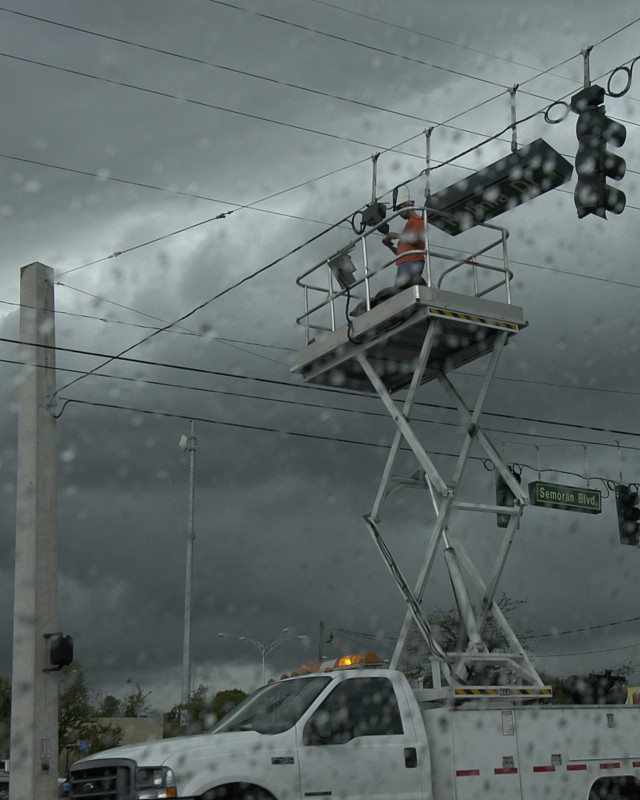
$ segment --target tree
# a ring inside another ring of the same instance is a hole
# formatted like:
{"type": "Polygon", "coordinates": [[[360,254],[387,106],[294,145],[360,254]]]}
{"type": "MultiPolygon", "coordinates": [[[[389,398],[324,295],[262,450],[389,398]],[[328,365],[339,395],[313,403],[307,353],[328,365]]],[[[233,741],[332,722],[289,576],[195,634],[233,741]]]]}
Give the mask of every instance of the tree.
{"type": "MultiPolygon", "coordinates": [[[[434,632],[436,638],[446,652],[455,652],[460,650],[462,640],[463,630],[457,607],[446,610],[437,607],[427,618],[434,632]]],[[[406,650],[407,658],[400,668],[410,680],[421,681],[423,686],[432,686],[430,655],[426,644],[418,631],[414,630],[408,640],[406,650]]],[[[482,632],[482,638],[490,652],[503,652],[508,643],[502,630],[490,614],[482,632]]],[[[515,600],[504,594],[496,603],[507,619],[511,613],[527,601],[515,600]]],[[[496,672],[494,666],[479,670],[473,668],[469,670],[468,683],[479,683],[486,682],[492,672],[496,672]]]]}
{"type": "Polygon", "coordinates": [[[134,685],[135,689],[120,702],[119,707],[120,716],[125,717],[142,717],[147,716],[150,712],[150,706],[148,701],[151,691],[144,692],[135,680],[129,678],[126,683],[134,685]]]}
{"type": "Polygon", "coordinates": [[[164,714],[163,719],[164,737],[170,737],[203,732],[209,728],[219,719],[231,710],[246,697],[246,693],[238,689],[224,690],[217,692],[212,698],[208,693],[208,687],[201,685],[190,696],[188,702],[184,704],[177,704],[168,712],[164,714]]]}
{"type": "Polygon", "coordinates": [[[59,698],[58,735],[60,753],[66,748],[68,754],[77,748],[86,752],[92,752],[115,746],[121,741],[122,729],[109,723],[105,724],[97,719],[100,715],[94,704],[85,683],[84,673],[81,666],[77,661],[62,669],[61,688],[59,698]]]}
{"type": "Polygon", "coordinates": [[[211,702],[211,711],[216,718],[216,722],[230,712],[234,708],[247,696],[245,692],[236,689],[218,691],[211,702]]]}
{"type": "Polygon", "coordinates": [[[98,709],[98,715],[101,717],[118,717],[122,716],[120,712],[121,701],[113,695],[106,695],[102,700],[98,709]]]}

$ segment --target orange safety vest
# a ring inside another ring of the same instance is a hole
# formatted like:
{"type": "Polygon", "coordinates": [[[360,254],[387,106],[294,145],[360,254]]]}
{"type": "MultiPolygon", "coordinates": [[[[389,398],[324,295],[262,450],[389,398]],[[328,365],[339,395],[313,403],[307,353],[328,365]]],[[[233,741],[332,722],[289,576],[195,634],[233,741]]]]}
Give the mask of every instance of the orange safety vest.
{"type": "MultiPolygon", "coordinates": [[[[425,250],[424,231],[424,225],[422,217],[417,214],[413,213],[408,220],[398,242],[396,254],[400,256],[408,251],[421,250],[425,250]]],[[[399,264],[412,261],[423,261],[425,256],[421,253],[415,253],[398,258],[396,263],[399,264]]]]}

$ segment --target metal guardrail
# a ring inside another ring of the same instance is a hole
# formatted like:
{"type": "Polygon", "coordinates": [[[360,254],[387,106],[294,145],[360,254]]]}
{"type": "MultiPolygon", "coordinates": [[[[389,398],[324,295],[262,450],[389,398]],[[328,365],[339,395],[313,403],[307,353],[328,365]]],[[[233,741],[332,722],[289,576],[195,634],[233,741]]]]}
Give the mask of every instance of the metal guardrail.
{"type": "MultiPolygon", "coordinates": [[[[381,260],[374,270],[371,265],[372,238],[399,216],[402,211],[397,211],[359,235],[342,248],[305,271],[295,281],[303,290],[304,311],[296,319],[296,323],[305,327],[305,344],[310,344],[315,337],[315,332],[332,332],[343,325],[348,313],[353,310],[352,301],[364,302],[365,310],[371,309],[380,275],[390,267],[395,267],[398,256],[381,260]],[[362,253],[355,264],[350,256],[357,252],[358,245],[362,253]]],[[[453,276],[459,277],[464,270],[472,281],[469,296],[484,297],[503,288],[505,302],[511,306],[511,280],[513,276],[508,263],[507,245],[508,231],[502,227],[486,223],[480,223],[474,227],[476,238],[478,229],[486,229],[493,237],[461,258],[431,247],[430,235],[435,226],[429,226],[429,206],[413,208],[423,216],[425,249],[405,252],[401,255],[420,254],[424,256],[424,277],[427,287],[435,289],[446,289],[453,276]],[[488,277],[496,273],[497,279],[487,285],[488,277]]],[[[402,228],[406,223],[401,218],[402,228]]],[[[444,212],[438,211],[440,217],[444,212]]]]}

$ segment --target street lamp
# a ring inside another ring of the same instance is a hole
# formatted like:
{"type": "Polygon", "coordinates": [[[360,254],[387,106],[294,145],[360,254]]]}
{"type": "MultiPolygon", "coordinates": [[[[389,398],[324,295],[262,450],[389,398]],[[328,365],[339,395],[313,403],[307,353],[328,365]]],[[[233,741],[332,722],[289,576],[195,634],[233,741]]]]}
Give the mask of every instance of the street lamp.
{"type": "Polygon", "coordinates": [[[195,430],[195,422],[191,420],[190,436],[182,436],[179,443],[182,450],[190,453],[189,488],[189,499],[185,588],[182,681],[182,688],[181,701],[184,706],[189,701],[191,677],[190,651],[191,627],[191,604],[193,561],[193,546],[195,537],[194,522],[194,478],[196,443],[195,430]]]}
{"type": "MultiPolygon", "coordinates": [[[[307,635],[288,635],[282,638],[277,638],[278,635],[266,643],[262,643],[251,637],[243,635],[239,635],[227,633],[219,633],[218,636],[238,639],[240,641],[245,641],[252,645],[261,655],[262,659],[262,686],[266,681],[265,664],[266,656],[282,644],[293,639],[307,639],[307,635]]],[[[289,628],[283,628],[281,633],[286,633],[289,628]]]]}

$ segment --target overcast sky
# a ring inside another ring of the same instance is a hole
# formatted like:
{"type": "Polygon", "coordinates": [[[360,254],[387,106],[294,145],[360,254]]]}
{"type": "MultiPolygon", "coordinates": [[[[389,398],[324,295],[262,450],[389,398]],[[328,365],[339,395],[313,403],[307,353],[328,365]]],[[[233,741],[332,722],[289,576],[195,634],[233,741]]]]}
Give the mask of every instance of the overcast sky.
{"type": "MultiPolygon", "coordinates": [[[[304,308],[295,278],[354,237],[349,225],[332,228],[370,200],[372,155],[378,151],[378,195],[420,174],[425,165],[425,128],[430,128],[434,192],[511,152],[510,132],[441,168],[440,164],[504,130],[511,122],[509,88],[517,84],[516,117],[522,121],[583,87],[583,49],[591,44],[591,79],[606,87],[611,72],[640,55],[638,3],[579,1],[294,0],[7,0],[0,5],[1,192],[0,337],[18,338],[19,268],[37,260],[56,269],[56,337],[59,388],[106,360],[72,350],[112,355],[141,342],[128,356],[59,391],[69,402],[57,423],[59,463],[60,627],[72,636],[91,689],[125,695],[129,677],[152,692],[152,705],[168,709],[180,696],[189,462],[177,443],[195,417],[197,430],[192,659],[194,686],[256,688],[261,658],[247,643],[217,637],[223,631],[268,642],[284,628],[309,639],[285,644],[267,658],[268,675],[289,671],[317,654],[319,622],[324,620],[327,656],[370,647],[388,658],[403,618],[403,604],[361,521],[371,508],[394,429],[379,400],[310,388],[288,370],[305,337],[294,321],[304,308]],[[187,315],[183,323],[144,342],[154,329],[187,315]]],[[[511,621],[519,633],[543,635],[527,642],[539,668],[563,675],[630,664],[640,682],[639,551],[619,544],[611,481],[640,482],[639,353],[640,85],[632,78],[628,94],[606,100],[607,112],[627,126],[625,191],[628,203],[623,215],[577,220],[571,182],[496,219],[508,229],[514,298],[530,324],[506,348],[488,402],[483,426],[508,461],[523,465],[523,481],[545,480],[603,490],[602,515],[527,508],[499,589],[525,603],[511,621]]],[[[2,348],[0,588],[0,673],[10,672],[19,348],[8,341],[2,348]]],[[[414,582],[434,516],[427,493],[405,492],[385,509],[385,534],[410,583],[414,582]]],[[[423,388],[416,429],[439,453],[457,453],[459,434],[446,397],[430,385],[423,388]]],[[[542,137],[572,163],[576,150],[575,115],[550,126],[539,113],[516,127],[519,145],[542,137]]],[[[489,519],[458,529],[481,567],[490,566],[502,534],[489,519]]],[[[470,494],[493,502],[493,476],[478,459],[470,466],[470,494]]],[[[439,571],[425,599],[424,610],[452,605],[448,581],[439,571]]],[[[473,395],[483,363],[465,367],[459,384],[473,395]]],[[[455,462],[444,454],[437,463],[447,475],[455,462]]],[[[425,188],[422,178],[411,184],[418,200],[425,188]]]]}

